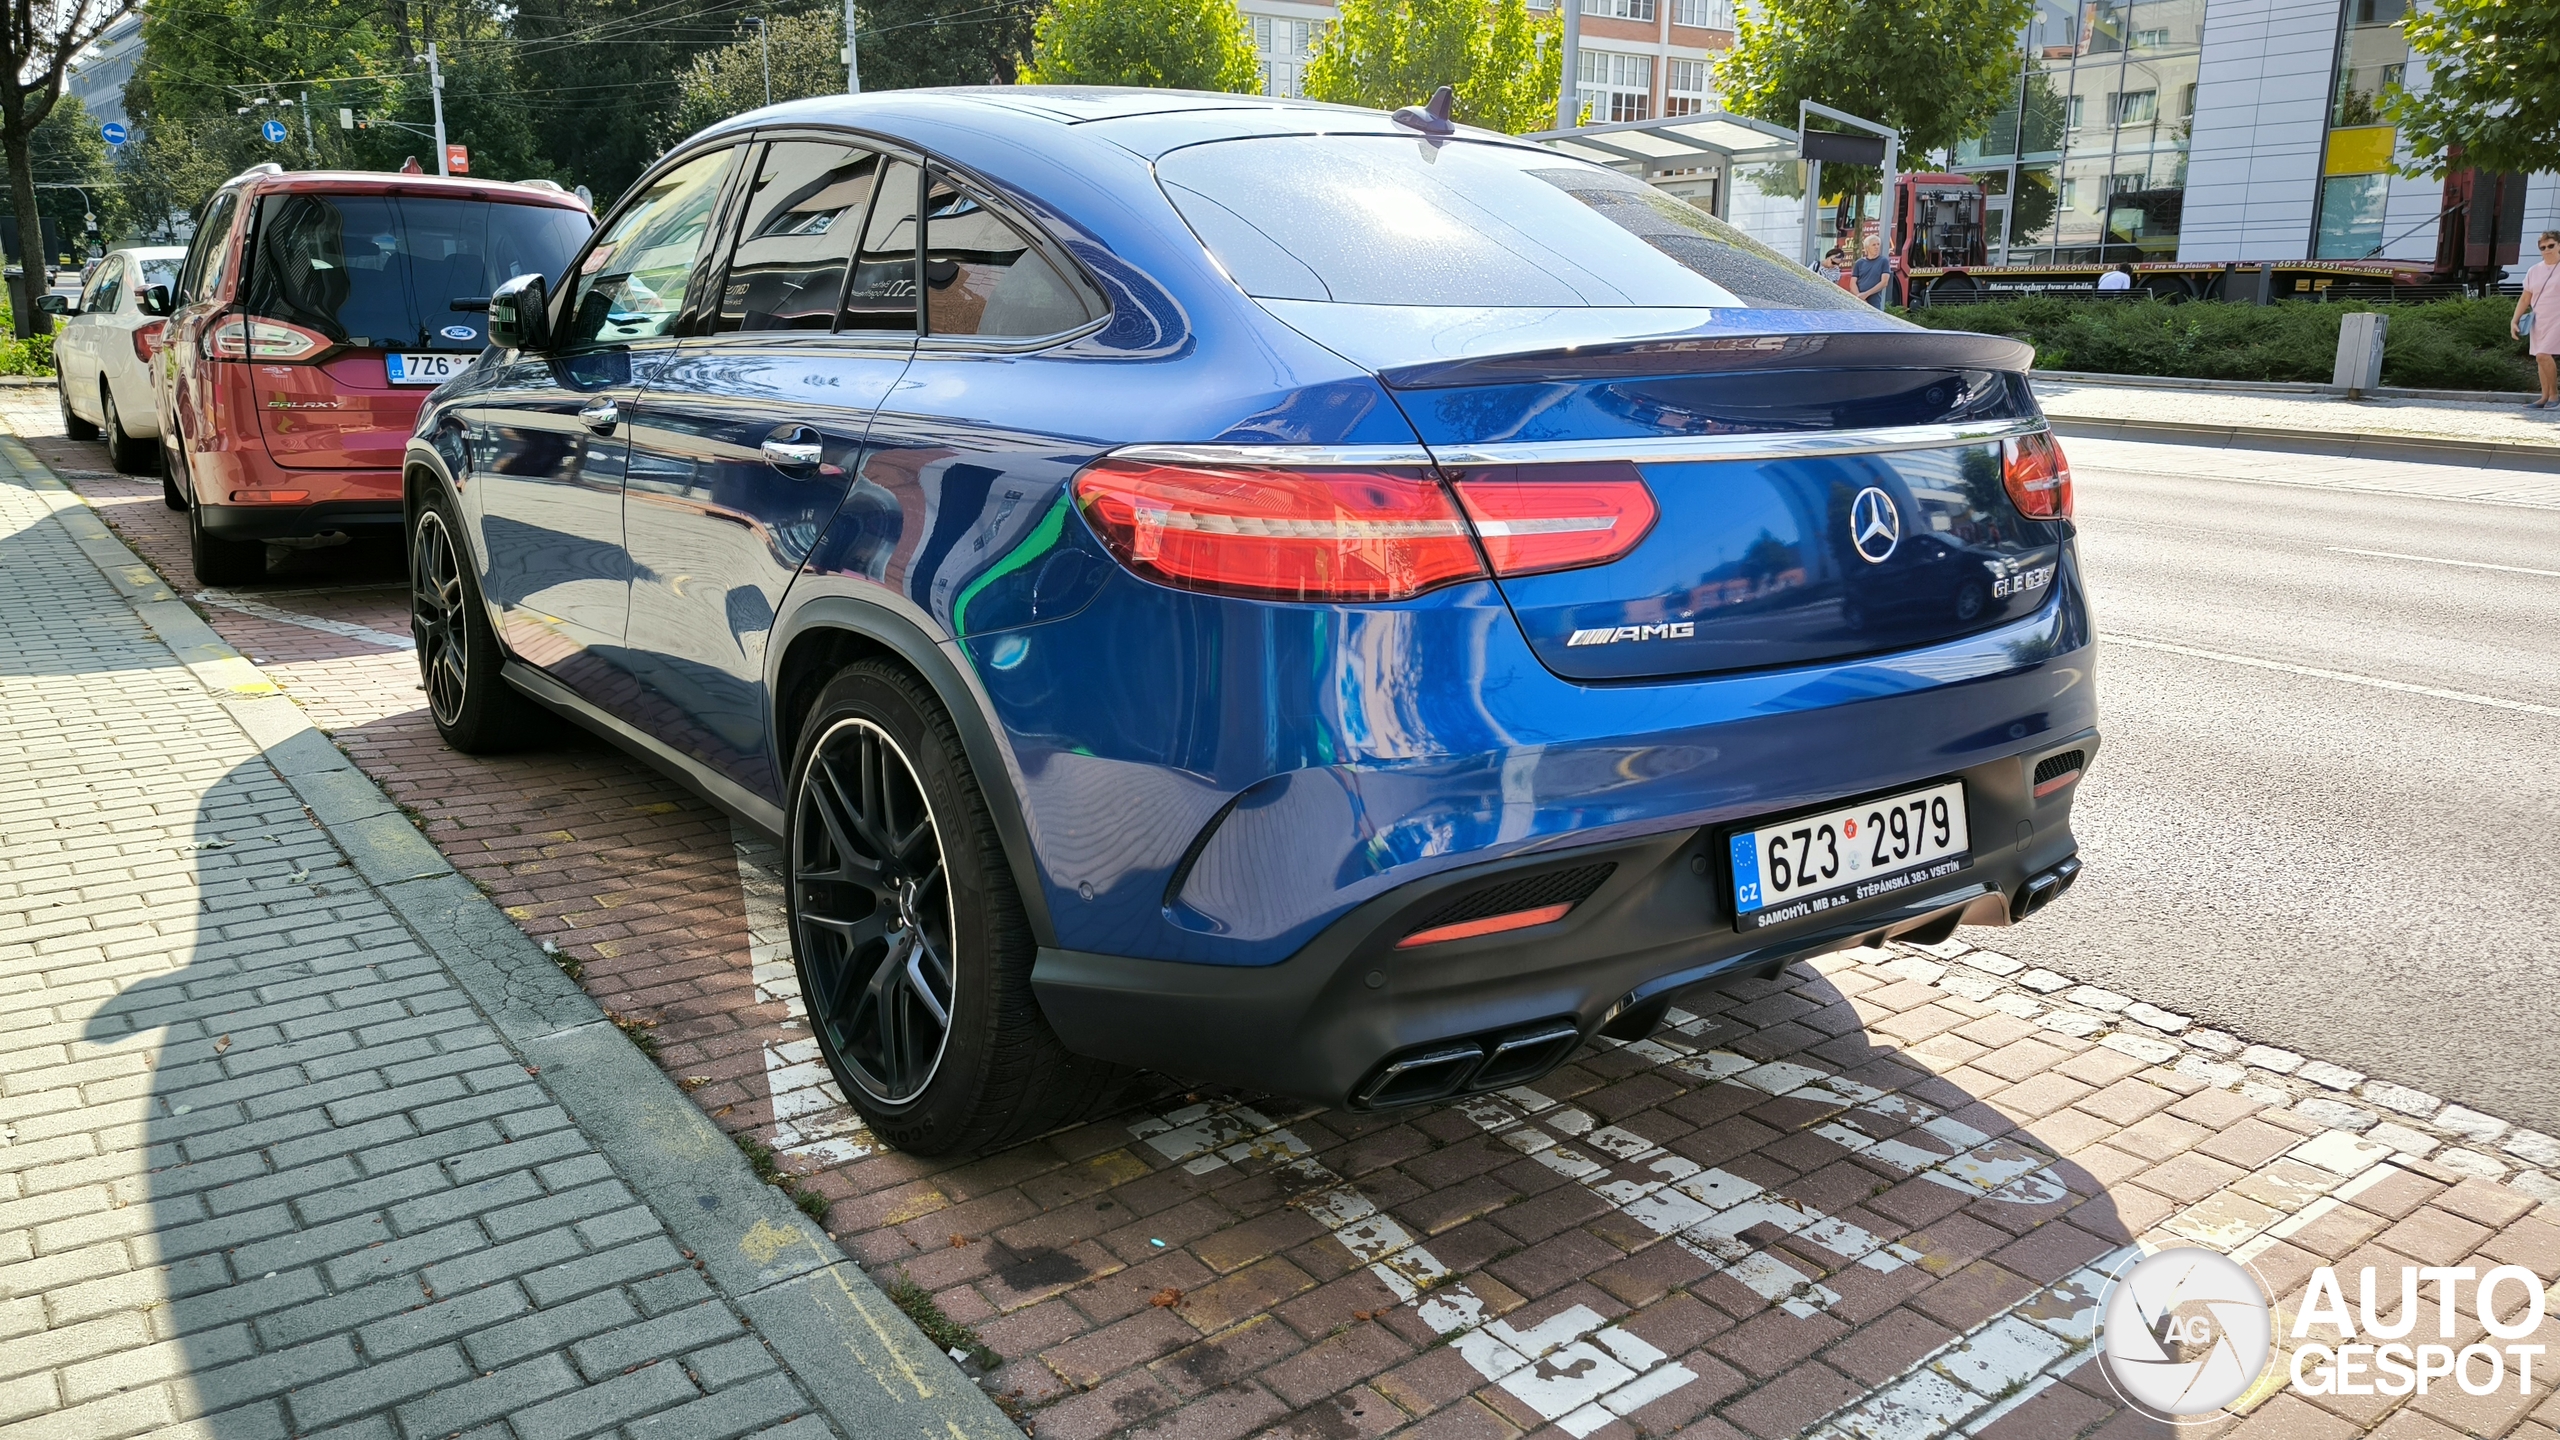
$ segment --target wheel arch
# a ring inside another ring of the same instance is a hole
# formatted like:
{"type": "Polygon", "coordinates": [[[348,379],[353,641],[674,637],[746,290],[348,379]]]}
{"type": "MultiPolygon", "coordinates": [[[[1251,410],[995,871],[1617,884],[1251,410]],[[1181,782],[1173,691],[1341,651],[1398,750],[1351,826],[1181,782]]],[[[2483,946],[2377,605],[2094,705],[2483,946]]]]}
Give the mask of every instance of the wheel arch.
{"type": "Polygon", "coordinates": [[[790,804],[789,775],[810,706],[831,677],[849,665],[876,658],[897,663],[923,682],[951,715],[993,820],[1036,940],[1045,947],[1058,944],[1011,754],[1002,740],[990,700],[972,672],[917,619],[866,595],[824,594],[791,605],[777,623],[769,650],[767,683],[770,741],[784,776],[786,816],[790,804]]]}

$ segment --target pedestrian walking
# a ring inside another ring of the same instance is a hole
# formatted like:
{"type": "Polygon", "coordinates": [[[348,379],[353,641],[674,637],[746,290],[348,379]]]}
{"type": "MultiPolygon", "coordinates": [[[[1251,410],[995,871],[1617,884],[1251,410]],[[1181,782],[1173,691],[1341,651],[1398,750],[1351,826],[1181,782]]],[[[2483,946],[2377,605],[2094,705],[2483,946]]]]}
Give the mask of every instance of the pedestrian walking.
{"type": "Polygon", "coordinates": [[[1870,305],[1882,309],[1886,303],[1884,296],[1891,273],[1891,262],[1884,257],[1881,238],[1872,234],[1864,241],[1863,256],[1853,265],[1853,291],[1870,305]]]}
{"type": "Polygon", "coordinates": [[[2133,272],[2130,263],[2119,262],[2111,269],[2100,275],[2095,288],[2100,292],[2128,292],[2133,286],[2133,272]]]}
{"type": "Polygon", "coordinates": [[[2542,231],[2538,243],[2541,259],[2526,272],[2511,324],[2511,332],[2527,340],[2539,374],[2541,396],[2527,407],[2535,409],[2560,408],[2560,374],[2555,374],[2555,357],[2560,357],[2560,231],[2542,231]]]}

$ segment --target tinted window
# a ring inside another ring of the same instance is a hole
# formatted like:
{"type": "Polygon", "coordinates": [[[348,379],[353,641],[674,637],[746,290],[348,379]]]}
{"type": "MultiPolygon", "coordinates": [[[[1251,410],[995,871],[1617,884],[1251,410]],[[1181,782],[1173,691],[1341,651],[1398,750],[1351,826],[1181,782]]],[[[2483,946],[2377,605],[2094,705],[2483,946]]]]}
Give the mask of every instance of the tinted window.
{"type": "Polygon", "coordinates": [[[936,172],[926,198],[926,305],[928,334],[1026,338],[1050,335],[1079,327],[1103,312],[1080,284],[1071,284],[1018,225],[999,214],[990,204],[936,172]]]}
{"type": "Polygon", "coordinates": [[[768,145],[746,205],[740,236],[728,268],[716,328],[721,331],[789,329],[832,330],[855,238],[866,218],[882,162],[877,154],[834,144],[789,140],[768,145]]]}
{"type": "Polygon", "coordinates": [[[700,242],[711,221],[729,151],[717,150],[697,157],[656,178],[616,219],[587,255],[572,286],[566,339],[572,343],[629,341],[666,335],[682,314],[700,242]]]}
{"type": "Polygon", "coordinates": [[[148,259],[139,262],[143,276],[139,287],[145,289],[155,285],[175,286],[182,262],[170,259],[148,259]]]}
{"type": "Polygon", "coordinates": [[[119,278],[122,272],[122,260],[111,259],[101,265],[91,278],[88,288],[81,301],[82,313],[112,313],[120,292],[119,278]]]}
{"type": "Polygon", "coordinates": [[[341,342],[424,348],[479,349],[481,314],[455,311],[454,301],[484,300],[498,282],[525,273],[560,274],[590,227],[583,212],[558,207],[410,196],[291,193],[267,196],[260,204],[245,301],[250,313],[299,325],[341,342]]]}
{"type": "Polygon", "coordinates": [[[1247,293],[1266,298],[1395,305],[1560,307],[1671,306],[1857,309],[1860,303],[1703,211],[1622,174],[1539,149],[1472,142],[1429,142],[1390,136],[1280,136],[1204,144],[1170,152],[1157,165],[1163,189],[1218,261],[1247,293]]]}
{"type": "Polygon", "coordinates": [[[200,222],[184,263],[183,281],[174,298],[178,304],[189,303],[212,291],[213,285],[207,275],[207,270],[224,243],[238,200],[238,190],[225,190],[217,195],[200,222]]]}
{"type": "Polygon", "coordinates": [[[843,329],[913,333],[916,323],[915,269],[917,249],[916,205],[920,184],[918,167],[905,162],[893,162],[881,180],[844,302],[843,329]]]}

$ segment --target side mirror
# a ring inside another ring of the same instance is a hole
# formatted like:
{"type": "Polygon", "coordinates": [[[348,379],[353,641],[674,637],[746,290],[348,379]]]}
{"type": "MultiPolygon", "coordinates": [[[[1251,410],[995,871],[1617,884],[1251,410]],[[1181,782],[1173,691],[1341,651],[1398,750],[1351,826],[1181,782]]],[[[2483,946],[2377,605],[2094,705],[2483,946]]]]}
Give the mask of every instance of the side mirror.
{"type": "Polygon", "coordinates": [[[548,283],[540,273],[516,276],[498,287],[488,300],[487,336],[490,344],[497,347],[540,351],[548,347],[548,283]]]}
{"type": "Polygon", "coordinates": [[[42,313],[58,317],[69,317],[79,313],[77,307],[66,297],[56,294],[48,293],[37,297],[36,308],[42,313]]]}
{"type": "Polygon", "coordinates": [[[154,316],[167,316],[171,309],[171,294],[166,284],[154,284],[142,291],[137,299],[137,306],[142,314],[154,316]]]}

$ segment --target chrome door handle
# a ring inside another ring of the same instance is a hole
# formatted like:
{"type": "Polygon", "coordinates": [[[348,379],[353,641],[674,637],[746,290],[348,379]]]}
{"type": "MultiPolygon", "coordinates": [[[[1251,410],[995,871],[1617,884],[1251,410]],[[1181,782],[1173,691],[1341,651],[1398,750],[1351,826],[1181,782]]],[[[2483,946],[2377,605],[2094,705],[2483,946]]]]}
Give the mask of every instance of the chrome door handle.
{"type": "Polygon", "coordinates": [[[609,397],[589,404],[578,412],[579,421],[599,434],[609,434],[618,423],[620,417],[617,402],[609,397]]]}
{"type": "Polygon", "coordinates": [[[766,439],[761,446],[761,452],[768,461],[778,467],[791,468],[806,468],[816,466],[822,458],[822,445],[818,442],[794,442],[777,439],[766,439]]]}

